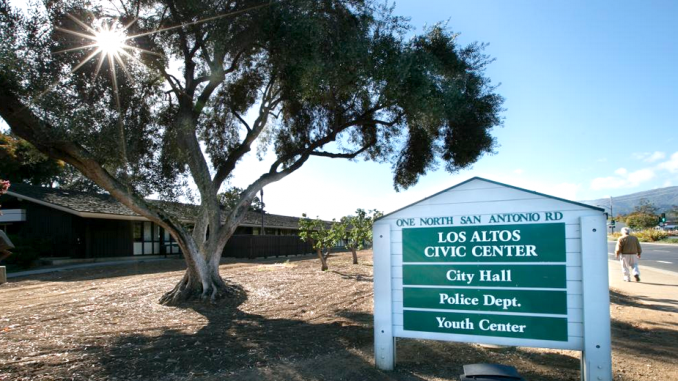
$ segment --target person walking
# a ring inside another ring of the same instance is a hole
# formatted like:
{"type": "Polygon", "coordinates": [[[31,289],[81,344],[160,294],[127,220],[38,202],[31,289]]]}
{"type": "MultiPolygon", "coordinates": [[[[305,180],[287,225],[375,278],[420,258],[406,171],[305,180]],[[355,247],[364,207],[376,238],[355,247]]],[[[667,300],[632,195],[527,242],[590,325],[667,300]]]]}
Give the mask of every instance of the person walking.
{"type": "Polygon", "coordinates": [[[616,245],[615,252],[616,259],[620,259],[624,281],[630,282],[630,269],[636,281],[640,283],[640,272],[638,268],[638,259],[640,259],[642,251],[641,246],[637,237],[630,235],[630,230],[627,226],[621,229],[622,236],[618,240],[616,245]]]}

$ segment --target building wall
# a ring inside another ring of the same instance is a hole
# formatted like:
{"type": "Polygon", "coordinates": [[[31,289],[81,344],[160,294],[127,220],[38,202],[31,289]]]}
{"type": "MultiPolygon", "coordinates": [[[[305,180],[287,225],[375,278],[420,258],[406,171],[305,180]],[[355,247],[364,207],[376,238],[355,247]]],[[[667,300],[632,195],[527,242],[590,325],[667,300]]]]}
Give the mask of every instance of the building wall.
{"type": "Polygon", "coordinates": [[[79,257],[84,255],[85,245],[85,237],[84,220],[77,216],[30,202],[13,199],[3,202],[3,208],[8,207],[26,210],[26,221],[11,223],[5,227],[8,234],[26,237],[40,250],[42,256],[67,257],[79,257]]]}
{"type": "Polygon", "coordinates": [[[86,253],[87,257],[109,257],[132,256],[132,221],[99,219],[86,219],[86,235],[87,239],[86,246],[86,253]]]}
{"type": "Polygon", "coordinates": [[[132,255],[132,222],[123,220],[93,219],[87,219],[52,208],[26,201],[19,201],[14,198],[3,202],[3,208],[8,207],[26,210],[26,221],[8,224],[6,228],[8,234],[22,236],[30,239],[43,257],[61,257],[84,258],[126,256],[132,255]]]}
{"type": "MultiPolygon", "coordinates": [[[[8,223],[2,227],[10,234],[23,236],[40,248],[40,257],[98,258],[107,257],[119,257],[137,255],[158,255],[181,254],[178,246],[164,230],[149,222],[93,218],[86,218],[28,201],[20,201],[10,196],[4,196],[2,202],[3,209],[22,209],[26,211],[26,221],[8,223]],[[151,233],[147,234],[147,224],[151,227],[151,233]]],[[[224,256],[253,257],[303,254],[312,251],[309,245],[298,238],[298,229],[266,228],[265,235],[260,235],[260,227],[240,226],[236,231],[224,250],[224,256]],[[257,236],[261,239],[244,239],[248,237],[257,236]]]]}

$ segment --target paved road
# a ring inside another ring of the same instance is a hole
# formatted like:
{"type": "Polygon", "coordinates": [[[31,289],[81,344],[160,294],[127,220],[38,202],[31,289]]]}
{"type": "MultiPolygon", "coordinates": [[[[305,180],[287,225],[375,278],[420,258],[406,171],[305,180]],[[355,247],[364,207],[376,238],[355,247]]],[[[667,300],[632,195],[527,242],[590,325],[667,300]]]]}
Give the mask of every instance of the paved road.
{"type": "MultiPolygon", "coordinates": [[[[657,269],[674,272],[678,275],[678,245],[662,244],[653,244],[641,243],[643,251],[640,263],[641,271],[643,266],[651,267],[657,269]]],[[[614,254],[615,242],[608,242],[608,254],[611,259],[614,259],[614,254]]]]}

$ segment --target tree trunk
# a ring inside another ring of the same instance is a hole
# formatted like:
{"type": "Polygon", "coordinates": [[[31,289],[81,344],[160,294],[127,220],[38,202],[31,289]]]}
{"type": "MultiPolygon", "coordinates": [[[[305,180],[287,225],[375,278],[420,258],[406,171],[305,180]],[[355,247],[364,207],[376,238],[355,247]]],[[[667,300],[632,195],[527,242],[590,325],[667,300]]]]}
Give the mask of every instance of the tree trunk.
{"type": "Polygon", "coordinates": [[[201,253],[193,253],[185,256],[188,266],[184,275],[181,280],[173,289],[162,296],[159,302],[165,305],[177,305],[189,301],[208,301],[213,303],[229,296],[234,292],[234,288],[226,284],[219,274],[219,261],[209,260],[193,260],[196,258],[203,258],[201,253]]]}
{"type": "Polygon", "coordinates": [[[317,254],[321,262],[321,271],[327,271],[328,269],[326,258],[323,254],[322,252],[322,248],[317,248],[319,249],[316,249],[317,254]]]}
{"type": "Polygon", "coordinates": [[[353,259],[353,264],[358,264],[358,261],[357,252],[355,248],[351,248],[353,259]]]}

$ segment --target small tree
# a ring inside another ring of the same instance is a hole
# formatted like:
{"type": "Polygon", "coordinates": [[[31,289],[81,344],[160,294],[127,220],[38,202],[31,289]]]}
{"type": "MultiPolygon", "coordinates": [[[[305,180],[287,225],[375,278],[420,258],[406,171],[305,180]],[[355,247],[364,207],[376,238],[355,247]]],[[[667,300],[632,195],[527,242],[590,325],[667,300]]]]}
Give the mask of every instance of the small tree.
{"type": "Polygon", "coordinates": [[[657,215],[644,213],[632,213],[626,217],[625,223],[633,229],[645,229],[652,228],[657,225],[659,221],[659,217],[657,215]]]}
{"type": "Polygon", "coordinates": [[[342,217],[340,224],[341,228],[345,233],[341,235],[346,238],[346,247],[351,250],[353,257],[353,264],[358,264],[357,250],[363,250],[365,242],[372,242],[372,228],[374,220],[382,216],[384,214],[376,210],[372,210],[368,214],[365,210],[358,208],[355,216],[348,216],[342,217]]]}
{"type": "Polygon", "coordinates": [[[335,246],[337,242],[341,239],[341,231],[336,221],[332,220],[332,224],[329,228],[326,223],[318,218],[314,219],[307,218],[307,216],[304,212],[303,217],[299,222],[300,233],[299,235],[302,241],[310,243],[317,254],[321,262],[321,270],[324,271],[328,270],[327,259],[330,253],[330,249],[335,246]]]}
{"type": "Polygon", "coordinates": [[[634,207],[634,212],[630,214],[641,214],[656,215],[658,210],[658,208],[651,202],[646,198],[642,198],[641,200],[640,198],[639,204],[634,207]]]}
{"type": "Polygon", "coordinates": [[[630,227],[634,229],[645,229],[652,228],[657,225],[660,219],[659,215],[657,215],[657,207],[646,198],[642,198],[634,208],[633,212],[626,216],[625,223],[630,227]]]}

